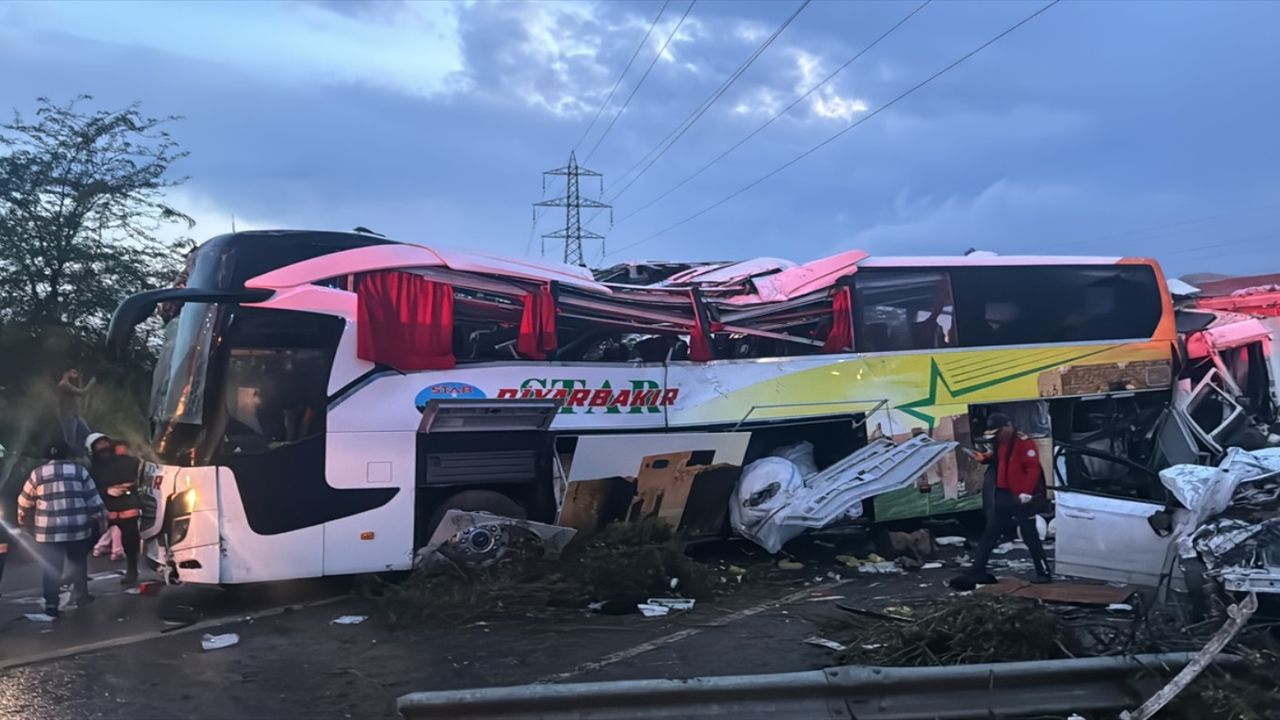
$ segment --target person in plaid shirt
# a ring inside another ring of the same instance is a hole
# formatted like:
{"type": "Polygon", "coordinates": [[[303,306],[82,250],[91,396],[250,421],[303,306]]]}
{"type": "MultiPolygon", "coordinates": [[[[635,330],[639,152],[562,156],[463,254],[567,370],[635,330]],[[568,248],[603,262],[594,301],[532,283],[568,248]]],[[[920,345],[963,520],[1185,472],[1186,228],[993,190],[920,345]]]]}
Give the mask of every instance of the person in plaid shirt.
{"type": "Polygon", "coordinates": [[[74,588],[74,601],[79,607],[94,600],[88,593],[87,570],[87,557],[96,529],[99,533],[105,531],[107,523],[106,509],[89,472],[82,466],[68,460],[69,449],[65,442],[58,441],[50,445],[47,455],[49,461],[32,471],[18,499],[19,521],[37,544],[43,561],[43,588],[46,614],[57,617],[59,601],[59,587],[64,561],[71,566],[74,588]]]}

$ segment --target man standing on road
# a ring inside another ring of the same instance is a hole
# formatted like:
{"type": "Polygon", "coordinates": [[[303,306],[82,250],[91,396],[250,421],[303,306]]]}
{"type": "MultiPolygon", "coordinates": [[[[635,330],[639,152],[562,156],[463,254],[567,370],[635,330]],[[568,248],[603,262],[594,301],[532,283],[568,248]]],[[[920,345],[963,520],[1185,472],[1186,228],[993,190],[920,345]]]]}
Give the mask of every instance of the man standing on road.
{"type": "Polygon", "coordinates": [[[90,435],[86,442],[91,462],[90,471],[106,508],[109,525],[119,528],[121,542],[126,560],[126,574],[121,580],[122,585],[131,586],[137,583],[138,576],[138,564],[141,545],[139,519],[141,514],[137,484],[140,474],[141,464],[138,459],[126,454],[117,454],[117,444],[104,434],[95,433],[90,435]]]}
{"type": "Polygon", "coordinates": [[[1047,497],[1038,450],[1034,440],[1018,433],[1009,417],[1003,413],[995,412],[988,417],[988,434],[994,434],[995,450],[979,459],[994,464],[995,472],[988,472],[988,480],[995,479],[991,510],[987,513],[988,523],[980,540],[972,567],[965,573],[950,582],[956,589],[970,589],[977,584],[994,584],[997,580],[986,570],[990,556],[1003,535],[1016,525],[1031,554],[1035,569],[1034,583],[1046,583],[1052,580],[1045,552],[1035,522],[1036,515],[1045,505],[1047,497]]]}
{"type": "Polygon", "coordinates": [[[88,605],[94,598],[88,593],[87,557],[95,528],[105,532],[107,521],[106,510],[91,476],[84,467],[67,459],[69,450],[65,443],[58,441],[51,444],[47,452],[48,461],[31,472],[18,499],[19,521],[36,543],[43,564],[43,590],[46,614],[57,618],[59,610],[59,588],[64,561],[71,566],[74,601],[77,606],[88,605]]]}

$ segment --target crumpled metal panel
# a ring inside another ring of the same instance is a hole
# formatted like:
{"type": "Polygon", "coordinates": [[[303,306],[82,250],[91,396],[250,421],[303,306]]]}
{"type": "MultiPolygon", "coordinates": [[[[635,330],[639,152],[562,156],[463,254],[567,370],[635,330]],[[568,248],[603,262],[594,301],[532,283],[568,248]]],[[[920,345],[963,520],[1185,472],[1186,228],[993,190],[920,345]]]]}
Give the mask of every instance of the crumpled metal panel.
{"type": "MultiPolygon", "coordinates": [[[[798,482],[783,483],[770,494],[762,494],[751,480],[752,465],[747,467],[731,501],[731,516],[735,530],[770,552],[777,552],[786,541],[800,534],[806,529],[824,527],[847,515],[858,516],[864,500],[908,485],[938,462],[958,445],[953,441],[937,441],[922,433],[898,445],[887,439],[877,439],[829,467],[798,482]],[[771,512],[764,516],[749,509],[771,507],[771,512]]],[[[766,458],[758,462],[787,463],[781,458],[766,458]]]]}

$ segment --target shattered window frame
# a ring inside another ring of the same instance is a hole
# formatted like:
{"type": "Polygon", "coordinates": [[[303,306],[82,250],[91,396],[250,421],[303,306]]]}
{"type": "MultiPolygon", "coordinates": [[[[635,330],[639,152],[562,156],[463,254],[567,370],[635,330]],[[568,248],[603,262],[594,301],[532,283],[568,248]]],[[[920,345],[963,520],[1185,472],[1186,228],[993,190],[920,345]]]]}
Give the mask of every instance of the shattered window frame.
{"type": "Polygon", "coordinates": [[[854,341],[857,352],[896,352],[940,349],[958,346],[955,318],[955,301],[948,270],[936,268],[864,268],[853,276],[854,303],[854,341]],[[930,289],[933,302],[911,302],[927,298],[930,289]],[[884,330],[883,338],[877,332],[882,326],[884,330]]]}

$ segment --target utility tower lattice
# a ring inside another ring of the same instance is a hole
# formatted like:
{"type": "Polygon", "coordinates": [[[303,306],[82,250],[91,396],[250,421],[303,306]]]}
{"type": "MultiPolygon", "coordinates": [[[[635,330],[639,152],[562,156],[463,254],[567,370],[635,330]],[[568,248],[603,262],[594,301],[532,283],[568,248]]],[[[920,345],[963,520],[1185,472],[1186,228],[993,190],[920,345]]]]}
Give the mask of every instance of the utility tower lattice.
{"type": "MultiPolygon", "coordinates": [[[[562,239],[564,243],[564,263],[586,267],[582,244],[583,239],[603,241],[604,236],[583,228],[580,217],[582,208],[597,209],[610,209],[610,222],[612,226],[612,205],[581,197],[579,187],[581,177],[600,177],[600,192],[603,196],[603,174],[579,166],[572,151],[567,166],[543,173],[543,186],[545,192],[546,176],[566,176],[566,196],[534,204],[534,222],[537,222],[537,207],[564,207],[566,211],[565,229],[542,235],[542,239],[562,239]]],[[[542,255],[546,255],[546,242],[542,243],[542,255]]]]}

